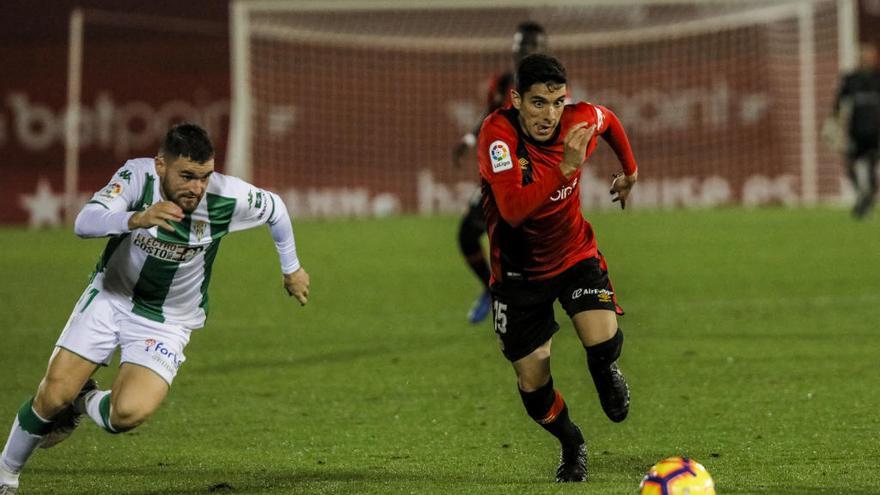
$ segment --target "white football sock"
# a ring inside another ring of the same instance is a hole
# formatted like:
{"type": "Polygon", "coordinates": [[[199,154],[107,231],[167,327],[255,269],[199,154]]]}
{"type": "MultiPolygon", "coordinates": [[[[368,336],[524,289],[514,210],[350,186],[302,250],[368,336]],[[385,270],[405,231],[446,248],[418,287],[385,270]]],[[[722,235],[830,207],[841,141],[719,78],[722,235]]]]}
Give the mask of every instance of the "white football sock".
{"type": "Polygon", "coordinates": [[[112,433],[117,433],[110,423],[110,398],[111,390],[97,391],[89,393],[85,399],[85,406],[86,414],[101,428],[112,433]]]}
{"type": "Polygon", "coordinates": [[[33,409],[29,401],[26,405],[27,411],[21,411],[16,416],[0,459],[0,467],[12,474],[16,474],[21,471],[28,459],[39,445],[46,433],[40,435],[28,432],[22,426],[19,420],[20,414],[28,414],[28,420],[42,429],[48,430],[51,426],[51,422],[40,417],[33,409]]]}

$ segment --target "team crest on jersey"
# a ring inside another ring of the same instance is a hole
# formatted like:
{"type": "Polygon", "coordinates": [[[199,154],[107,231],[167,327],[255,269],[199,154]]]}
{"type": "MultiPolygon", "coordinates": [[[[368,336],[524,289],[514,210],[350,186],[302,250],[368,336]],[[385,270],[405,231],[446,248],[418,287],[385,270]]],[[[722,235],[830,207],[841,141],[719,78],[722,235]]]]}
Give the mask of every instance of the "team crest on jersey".
{"type": "Polygon", "coordinates": [[[200,241],[205,235],[207,231],[207,222],[201,221],[195,221],[193,224],[193,231],[195,235],[196,239],[200,241]]]}
{"type": "Polygon", "coordinates": [[[98,195],[101,197],[108,199],[112,199],[120,195],[124,188],[122,181],[115,181],[107,185],[98,195]]]}
{"type": "Polygon", "coordinates": [[[500,140],[496,140],[489,145],[489,154],[492,165],[492,170],[496,173],[511,169],[513,168],[513,162],[511,158],[511,154],[509,148],[506,143],[500,140]]]}

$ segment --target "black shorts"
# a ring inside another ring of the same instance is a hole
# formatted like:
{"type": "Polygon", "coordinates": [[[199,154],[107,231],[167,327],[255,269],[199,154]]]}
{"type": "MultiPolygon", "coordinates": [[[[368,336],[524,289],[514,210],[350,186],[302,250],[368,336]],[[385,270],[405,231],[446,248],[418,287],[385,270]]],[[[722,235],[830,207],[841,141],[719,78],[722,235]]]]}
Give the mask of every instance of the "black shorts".
{"type": "Polygon", "coordinates": [[[859,136],[850,136],[847,153],[849,160],[854,161],[862,158],[867,159],[873,164],[878,158],[880,146],[880,139],[873,135],[869,137],[859,136]]]}
{"type": "Polygon", "coordinates": [[[487,229],[484,210],[483,210],[481,200],[481,190],[477,189],[470,199],[468,204],[468,208],[462,219],[462,223],[468,226],[470,232],[476,237],[478,237],[485,233],[487,229]]]}
{"type": "Polygon", "coordinates": [[[553,302],[558,300],[569,317],[584,311],[605,309],[623,314],[619,307],[603,260],[599,258],[592,258],[580,262],[554,278],[540,281],[508,280],[494,284],[491,288],[493,303],[494,327],[504,355],[511,363],[530,354],[552,337],[559,327],[554,317],[553,302]]]}

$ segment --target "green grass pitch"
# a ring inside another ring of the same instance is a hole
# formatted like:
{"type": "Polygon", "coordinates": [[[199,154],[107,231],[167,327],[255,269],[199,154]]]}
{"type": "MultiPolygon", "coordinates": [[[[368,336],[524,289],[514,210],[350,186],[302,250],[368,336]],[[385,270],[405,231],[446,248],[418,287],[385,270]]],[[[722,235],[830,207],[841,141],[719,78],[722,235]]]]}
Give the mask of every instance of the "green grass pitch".
{"type": "MultiPolygon", "coordinates": [[[[585,486],[552,484],[558,453],[556,442],[528,418],[520,403],[512,370],[500,354],[489,322],[471,327],[464,313],[479,289],[456,251],[457,217],[295,222],[300,255],[312,278],[312,302],[304,309],[284,293],[270,236],[263,230],[230,235],[221,246],[211,288],[211,314],[206,328],[194,334],[175,385],[162,408],[147,424],[128,434],[110,436],[87,421],[65,444],[37,452],[21,477],[23,494],[386,493],[554,493],[635,494],[646,468],[667,455],[684,454],[701,461],[714,476],[719,494],[880,494],[880,219],[854,222],[843,209],[726,209],[709,211],[616,211],[591,215],[626,314],[620,321],[627,337],[621,364],[633,389],[630,417],[620,425],[605,420],[584,365],[584,354],[561,310],[556,315],[563,328],[554,340],[553,375],[589,441],[590,480],[585,486]]],[[[0,230],[0,336],[0,426],[5,434],[19,405],[34,392],[53,345],[105,241],[78,239],[68,230],[36,232],[0,230]]],[[[97,373],[100,384],[110,384],[116,365],[97,373]]]]}

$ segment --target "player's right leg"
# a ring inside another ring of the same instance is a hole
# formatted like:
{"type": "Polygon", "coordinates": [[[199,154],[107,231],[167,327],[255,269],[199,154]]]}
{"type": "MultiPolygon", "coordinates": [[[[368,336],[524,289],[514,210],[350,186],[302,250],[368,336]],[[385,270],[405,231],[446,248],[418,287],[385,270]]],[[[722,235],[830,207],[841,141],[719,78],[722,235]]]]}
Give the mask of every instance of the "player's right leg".
{"type": "Polygon", "coordinates": [[[468,210],[462,218],[459,226],[458,239],[460,250],[468,265],[483,286],[483,291],[473,304],[468,313],[468,322],[473,323],[478,323],[487,317],[491,309],[491,298],[489,293],[490,271],[481,243],[481,239],[486,230],[485,218],[479,201],[480,197],[478,194],[471,198],[468,210]]]}
{"type": "Polygon", "coordinates": [[[880,160],[880,148],[879,150],[876,141],[867,155],[867,168],[868,178],[867,197],[865,210],[865,214],[867,214],[875,204],[878,191],[878,183],[877,172],[878,160],[880,160]]]}
{"type": "Polygon", "coordinates": [[[554,319],[552,291],[548,291],[549,283],[506,282],[493,287],[493,303],[495,330],[504,355],[512,364],[517,376],[518,391],[527,413],[535,422],[560,441],[562,453],[555,480],[562,482],[587,480],[585,441],[580,431],[570,418],[568,408],[561,394],[554,386],[550,369],[551,337],[559,328],[554,319]]]}
{"type": "Polygon", "coordinates": [[[550,368],[550,359],[551,339],[527,356],[512,363],[517,375],[520,396],[527,412],[534,421],[559,440],[561,447],[560,461],[556,474],[556,482],[576,482],[585,481],[587,477],[587,462],[585,442],[581,431],[570,418],[567,406],[562,395],[554,386],[550,368]]]}
{"type": "Polygon", "coordinates": [[[47,371],[40,384],[34,398],[26,400],[13,421],[11,430],[0,458],[0,487],[6,486],[6,490],[10,492],[18,487],[18,476],[29,458],[35,450],[52,431],[56,424],[53,419],[69,406],[89,378],[97,368],[97,364],[64,349],[57,348],[50,361],[47,371]]]}

